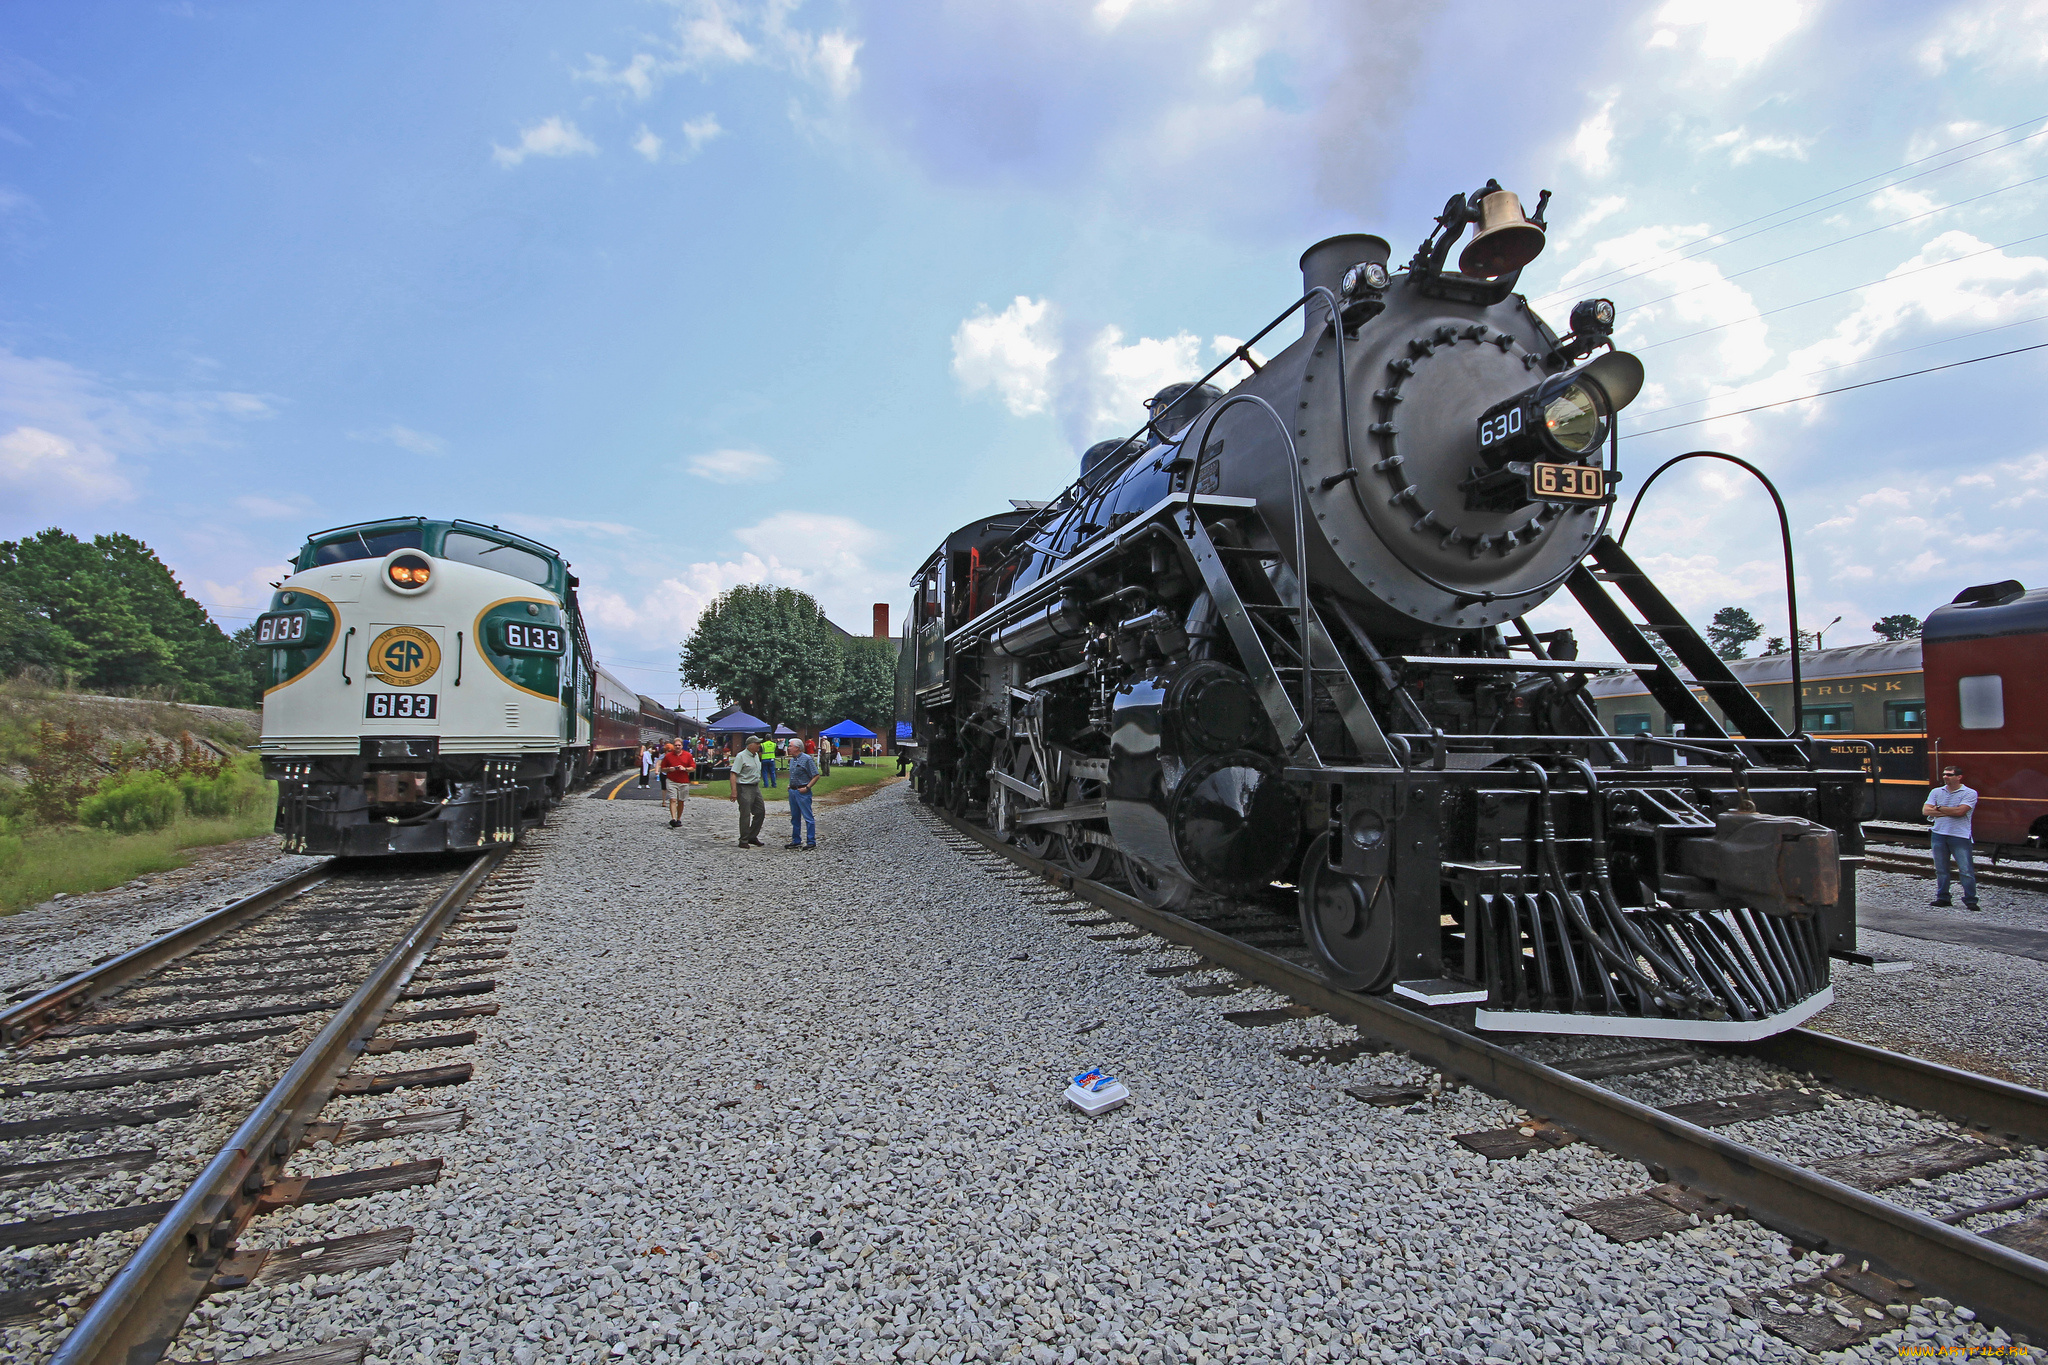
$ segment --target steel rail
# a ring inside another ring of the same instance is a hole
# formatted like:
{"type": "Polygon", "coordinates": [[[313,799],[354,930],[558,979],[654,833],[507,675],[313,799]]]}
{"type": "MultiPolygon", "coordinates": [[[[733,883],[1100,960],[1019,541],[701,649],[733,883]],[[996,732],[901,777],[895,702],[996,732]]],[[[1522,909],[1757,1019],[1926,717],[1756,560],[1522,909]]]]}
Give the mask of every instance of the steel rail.
{"type": "Polygon", "coordinates": [[[95,965],[0,1013],[0,1046],[17,1047],[72,1019],[118,990],[199,948],[206,943],[322,883],[334,876],[334,860],[330,859],[240,899],[127,952],[95,965]]]}
{"type": "MultiPolygon", "coordinates": [[[[1481,1090],[1547,1118],[1608,1151],[1659,1169],[1662,1177],[1737,1206],[1745,1215],[1802,1245],[1853,1254],[1881,1271],[1970,1306],[1986,1321],[2039,1338],[2048,1331],[2048,1263],[1899,1207],[1392,1003],[1341,990],[1299,965],[1012,848],[972,823],[934,806],[932,813],[974,840],[1139,928],[1198,951],[1205,957],[1463,1079],[1481,1090]]],[[[2011,1086],[2014,1101],[2048,1115],[2048,1095],[2011,1086]]],[[[1855,1046],[1839,1055],[1854,1058],[1855,1046]]]]}
{"type": "Polygon", "coordinates": [[[243,1122],[97,1298],[51,1359],[51,1365],[148,1365],[162,1357],[190,1313],[207,1292],[211,1278],[244,1226],[258,1211],[263,1190],[282,1171],[304,1133],[381,1024],[385,1014],[468,898],[511,851],[499,848],[482,854],[387,954],[243,1122]]]}
{"type": "MultiPolygon", "coordinates": [[[[2010,864],[1995,868],[1986,864],[1977,864],[1973,876],[1979,884],[2035,891],[2048,890],[2048,870],[2019,867],[2010,864]]],[[[1930,879],[1936,878],[1937,870],[1931,857],[1892,852],[1886,849],[1866,846],[1864,864],[1868,869],[1930,879]]]]}

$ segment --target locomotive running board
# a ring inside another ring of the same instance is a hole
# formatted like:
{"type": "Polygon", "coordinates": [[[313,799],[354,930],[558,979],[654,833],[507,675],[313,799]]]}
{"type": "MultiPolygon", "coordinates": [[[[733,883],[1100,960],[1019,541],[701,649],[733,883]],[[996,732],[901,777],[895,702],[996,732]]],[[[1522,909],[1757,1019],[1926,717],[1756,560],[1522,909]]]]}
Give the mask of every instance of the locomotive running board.
{"type": "Polygon", "coordinates": [[[1751,1043],[1795,1027],[1834,1002],[1831,984],[1784,1011],[1758,1019],[1718,1021],[1534,1011],[1492,1010],[1481,1008],[1475,1011],[1474,1026],[1485,1031],[1608,1036],[1680,1040],[1710,1043],[1751,1043]]]}

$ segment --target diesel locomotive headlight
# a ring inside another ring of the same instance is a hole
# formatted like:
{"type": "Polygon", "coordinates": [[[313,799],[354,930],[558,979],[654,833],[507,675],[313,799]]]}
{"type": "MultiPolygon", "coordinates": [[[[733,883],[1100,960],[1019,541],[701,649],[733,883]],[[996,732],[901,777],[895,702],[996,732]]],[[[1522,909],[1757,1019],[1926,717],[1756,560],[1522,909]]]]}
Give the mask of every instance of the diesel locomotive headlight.
{"type": "Polygon", "coordinates": [[[411,592],[425,587],[430,580],[432,572],[430,565],[422,556],[404,554],[394,557],[387,565],[386,574],[389,583],[400,590],[411,592]]]}

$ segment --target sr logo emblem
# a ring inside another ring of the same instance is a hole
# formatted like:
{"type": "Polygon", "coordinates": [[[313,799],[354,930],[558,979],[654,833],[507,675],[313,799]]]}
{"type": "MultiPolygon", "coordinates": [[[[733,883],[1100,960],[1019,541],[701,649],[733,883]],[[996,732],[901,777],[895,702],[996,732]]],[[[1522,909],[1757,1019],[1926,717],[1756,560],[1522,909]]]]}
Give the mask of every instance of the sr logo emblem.
{"type": "Polygon", "coordinates": [[[429,633],[416,627],[400,626],[388,629],[379,635],[370,647],[367,666],[370,673],[389,685],[396,687],[413,687],[433,676],[440,664],[440,647],[429,633]]]}

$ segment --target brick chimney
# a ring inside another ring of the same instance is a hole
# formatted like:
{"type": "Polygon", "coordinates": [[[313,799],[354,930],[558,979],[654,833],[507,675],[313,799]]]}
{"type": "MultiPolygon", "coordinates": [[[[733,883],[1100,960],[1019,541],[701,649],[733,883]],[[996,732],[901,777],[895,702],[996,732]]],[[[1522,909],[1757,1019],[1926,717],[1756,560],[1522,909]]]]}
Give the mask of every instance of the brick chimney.
{"type": "Polygon", "coordinates": [[[873,636],[877,639],[889,639],[889,622],[890,608],[888,602],[873,604],[873,636]]]}

